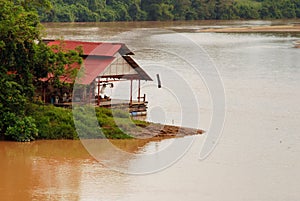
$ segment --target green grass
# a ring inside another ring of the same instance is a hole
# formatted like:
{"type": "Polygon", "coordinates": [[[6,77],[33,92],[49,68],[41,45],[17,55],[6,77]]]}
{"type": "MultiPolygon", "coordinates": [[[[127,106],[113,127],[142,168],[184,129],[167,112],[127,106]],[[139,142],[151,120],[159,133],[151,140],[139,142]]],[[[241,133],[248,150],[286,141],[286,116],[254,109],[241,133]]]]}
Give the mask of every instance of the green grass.
{"type": "Polygon", "coordinates": [[[105,108],[83,107],[72,109],[74,110],[56,107],[49,105],[37,105],[31,104],[27,111],[27,115],[34,118],[39,132],[37,139],[67,139],[92,138],[127,139],[133,138],[130,134],[130,130],[139,127],[146,127],[149,123],[141,121],[132,121],[127,111],[117,110],[113,110],[113,112],[109,109],[105,108]]]}

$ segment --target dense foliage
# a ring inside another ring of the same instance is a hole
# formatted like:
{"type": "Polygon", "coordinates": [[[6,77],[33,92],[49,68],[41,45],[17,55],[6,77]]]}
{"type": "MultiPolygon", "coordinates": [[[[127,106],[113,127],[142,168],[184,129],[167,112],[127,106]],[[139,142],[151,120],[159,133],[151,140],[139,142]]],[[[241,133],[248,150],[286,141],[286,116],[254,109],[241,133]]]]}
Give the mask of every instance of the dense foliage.
{"type": "Polygon", "coordinates": [[[58,80],[59,76],[64,73],[65,65],[69,65],[75,61],[80,62],[79,52],[59,52],[55,53],[41,41],[42,29],[38,15],[35,8],[40,6],[39,1],[18,1],[0,0],[0,87],[1,91],[0,98],[0,139],[10,139],[20,141],[30,141],[37,137],[38,133],[38,129],[36,128],[35,119],[25,114],[26,109],[29,103],[33,101],[36,87],[41,83],[40,78],[44,78],[50,73],[54,76],[53,80],[58,80]]]}
{"type": "MultiPolygon", "coordinates": [[[[73,66],[82,62],[80,55],[82,51],[80,47],[73,51],[65,51],[62,44],[50,48],[41,40],[42,30],[38,14],[36,9],[41,7],[47,0],[26,1],[20,0],[0,0],[0,87],[1,91],[0,98],[0,139],[20,141],[30,141],[36,139],[77,139],[78,137],[85,138],[132,138],[120,129],[135,125],[131,120],[128,111],[116,111],[114,115],[111,110],[107,109],[90,107],[74,109],[59,108],[52,106],[32,104],[39,101],[34,99],[40,85],[47,86],[48,88],[50,83],[52,88],[59,88],[64,84],[60,82],[59,76],[68,74],[69,77],[76,76],[77,72],[73,66]],[[50,74],[52,79],[48,79],[50,74]],[[96,122],[96,126],[91,124],[96,122]],[[116,121],[119,122],[117,126],[116,121]]],[[[46,4],[45,10],[51,6],[46,4]]]]}
{"type": "Polygon", "coordinates": [[[268,19],[291,18],[300,18],[300,0],[50,0],[52,4],[52,8],[47,11],[43,10],[40,10],[40,14],[42,21],[49,22],[86,22],[109,21],[123,21],[162,20],[186,20],[209,19],[222,19],[226,20],[231,19],[268,19]]]}

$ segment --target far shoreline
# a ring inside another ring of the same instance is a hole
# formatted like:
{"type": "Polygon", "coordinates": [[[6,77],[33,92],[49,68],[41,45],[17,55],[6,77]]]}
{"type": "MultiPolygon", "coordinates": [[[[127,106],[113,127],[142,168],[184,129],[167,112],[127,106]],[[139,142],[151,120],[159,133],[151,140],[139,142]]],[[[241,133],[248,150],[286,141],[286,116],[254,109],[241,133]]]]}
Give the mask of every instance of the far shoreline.
{"type": "Polygon", "coordinates": [[[203,32],[208,33],[206,32],[221,33],[300,33],[300,25],[265,25],[263,26],[257,26],[237,27],[228,27],[214,28],[200,29],[196,32],[203,32]]]}

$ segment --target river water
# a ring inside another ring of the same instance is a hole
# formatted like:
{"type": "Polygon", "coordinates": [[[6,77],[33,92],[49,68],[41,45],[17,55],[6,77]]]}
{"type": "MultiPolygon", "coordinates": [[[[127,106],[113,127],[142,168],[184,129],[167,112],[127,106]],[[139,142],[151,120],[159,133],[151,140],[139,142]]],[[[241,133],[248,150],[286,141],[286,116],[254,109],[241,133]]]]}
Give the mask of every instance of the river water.
{"type": "MultiPolygon", "coordinates": [[[[146,140],[122,141],[113,141],[112,145],[118,147],[119,151],[109,151],[105,142],[58,141],[39,141],[31,143],[0,142],[0,186],[1,200],[88,200],[119,201],[157,200],[170,201],[179,200],[196,201],[201,200],[214,201],[225,200],[265,201],[300,200],[299,186],[300,182],[300,137],[299,132],[300,106],[300,64],[299,49],[293,48],[293,42],[300,39],[300,35],[291,33],[202,33],[198,30],[208,27],[263,25],[300,23],[300,21],[242,21],[205,22],[198,21],[166,23],[151,22],[133,23],[90,23],[46,24],[47,38],[61,38],[73,40],[96,41],[118,41],[126,43],[130,49],[137,53],[134,57],[152,78],[153,82],[142,83],[142,89],[146,94],[149,102],[148,121],[202,128],[208,132],[204,135],[179,139],[158,140],[152,143],[146,140]],[[201,148],[211,138],[218,144],[208,157],[199,161],[201,148]],[[156,74],[160,74],[163,88],[157,89],[156,74]],[[177,144],[187,146],[178,153],[171,146],[177,144]],[[96,157],[95,153],[109,156],[102,160],[96,157]],[[130,154],[120,158],[120,150],[130,154]],[[173,152],[168,155],[160,154],[169,149],[173,152]],[[147,155],[153,155],[155,159],[148,160],[147,155]],[[211,130],[222,132],[214,134],[211,130]]],[[[117,86],[109,92],[113,98],[128,98],[128,82],[117,86]]]]}

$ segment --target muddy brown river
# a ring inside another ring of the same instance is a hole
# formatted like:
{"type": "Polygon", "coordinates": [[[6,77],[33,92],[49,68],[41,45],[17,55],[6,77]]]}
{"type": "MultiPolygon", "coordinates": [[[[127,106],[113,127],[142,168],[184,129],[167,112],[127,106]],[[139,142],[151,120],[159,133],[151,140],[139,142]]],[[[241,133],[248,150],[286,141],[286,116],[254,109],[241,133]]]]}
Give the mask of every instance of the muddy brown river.
{"type": "MultiPolygon", "coordinates": [[[[149,121],[204,129],[208,132],[202,136],[152,141],[143,140],[97,141],[38,141],[30,143],[0,142],[0,200],[47,200],[156,201],[196,201],[200,200],[211,201],[265,201],[300,200],[299,188],[300,184],[300,136],[299,132],[300,106],[300,51],[292,46],[300,37],[298,33],[201,33],[201,29],[214,27],[300,24],[299,20],[286,21],[225,21],[219,22],[207,21],[163,23],[153,22],[131,23],[73,23],[63,24],[57,23],[45,24],[48,34],[47,38],[92,41],[117,41],[126,43],[136,54],[133,58],[154,78],[159,72],[162,82],[162,88],[158,90],[156,81],[144,83],[142,89],[149,101],[148,116],[149,121]],[[202,146],[207,143],[206,148],[216,146],[209,156],[199,161],[202,146]],[[212,131],[220,131],[217,136],[212,131]]],[[[119,99],[128,98],[128,83],[123,83],[108,91],[111,96],[119,99]]]]}

